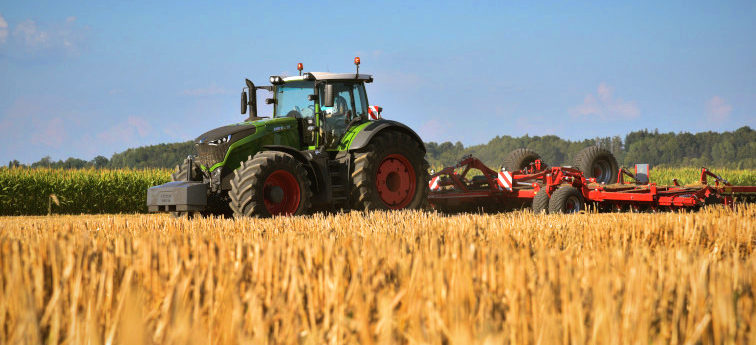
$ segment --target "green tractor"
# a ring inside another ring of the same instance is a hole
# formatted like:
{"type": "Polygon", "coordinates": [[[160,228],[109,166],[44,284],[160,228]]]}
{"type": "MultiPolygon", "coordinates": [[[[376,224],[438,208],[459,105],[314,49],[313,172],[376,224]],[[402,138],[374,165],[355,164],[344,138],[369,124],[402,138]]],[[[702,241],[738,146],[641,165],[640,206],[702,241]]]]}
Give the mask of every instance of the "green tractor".
{"type": "Polygon", "coordinates": [[[428,165],[422,140],[412,129],[399,122],[381,119],[379,107],[369,106],[364,84],[374,81],[371,75],[359,74],[359,58],[354,58],[358,73],[302,73],[302,64],[298,65],[299,75],[291,77],[270,76],[271,86],[255,86],[248,78],[241,96],[241,112],[250,116],[243,122],[217,128],[200,135],[195,141],[197,155],[188,157],[172,176],[172,182],[149,188],[147,198],[149,212],[170,212],[175,215],[213,214],[240,217],[267,217],[281,215],[299,215],[309,212],[347,209],[368,210],[415,209],[423,207],[427,199],[428,165]],[[256,90],[269,90],[274,96],[265,101],[273,106],[272,117],[257,117],[256,90]]]}

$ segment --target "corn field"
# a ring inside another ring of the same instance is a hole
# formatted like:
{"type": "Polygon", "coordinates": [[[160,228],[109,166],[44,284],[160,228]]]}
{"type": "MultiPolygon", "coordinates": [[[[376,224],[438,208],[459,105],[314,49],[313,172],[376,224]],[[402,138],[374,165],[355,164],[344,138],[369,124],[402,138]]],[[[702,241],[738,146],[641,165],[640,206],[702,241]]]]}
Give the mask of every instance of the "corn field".
{"type": "MultiPolygon", "coordinates": [[[[60,214],[146,213],[146,188],[169,181],[171,171],[163,169],[139,170],[101,170],[87,169],[81,170],[9,168],[0,168],[0,215],[44,215],[49,213],[60,214]]],[[[651,171],[651,181],[661,184],[672,184],[672,179],[677,178],[681,184],[690,184],[698,181],[700,176],[700,168],[656,168],[651,171]]],[[[756,185],[756,170],[713,169],[713,171],[736,185],[756,185]]]]}
{"type": "Polygon", "coordinates": [[[146,201],[146,191],[149,187],[170,181],[170,172],[164,169],[144,170],[97,170],[93,169],[73,170],[38,168],[40,169],[16,168],[12,169],[2,168],[0,172],[0,215],[42,215],[50,213],[74,214],[89,213],[126,213],[147,212],[146,201]]]}
{"type": "Polygon", "coordinates": [[[752,344],[756,343],[756,205],[737,206],[736,210],[710,206],[696,213],[537,215],[525,211],[483,215],[467,214],[448,216],[430,212],[376,212],[242,220],[208,218],[191,220],[152,215],[0,217],[0,344],[561,344],[752,344]]]}

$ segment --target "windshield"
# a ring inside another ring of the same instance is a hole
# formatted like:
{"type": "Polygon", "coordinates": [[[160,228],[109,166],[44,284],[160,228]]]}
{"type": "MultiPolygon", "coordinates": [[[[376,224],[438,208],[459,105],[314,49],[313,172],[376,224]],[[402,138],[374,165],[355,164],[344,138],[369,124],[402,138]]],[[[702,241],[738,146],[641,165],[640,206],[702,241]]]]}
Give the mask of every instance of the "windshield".
{"type": "Polygon", "coordinates": [[[276,104],[274,113],[274,117],[297,117],[297,118],[314,116],[314,101],[309,101],[307,96],[314,93],[314,82],[310,81],[294,81],[279,85],[276,89],[276,104]]]}

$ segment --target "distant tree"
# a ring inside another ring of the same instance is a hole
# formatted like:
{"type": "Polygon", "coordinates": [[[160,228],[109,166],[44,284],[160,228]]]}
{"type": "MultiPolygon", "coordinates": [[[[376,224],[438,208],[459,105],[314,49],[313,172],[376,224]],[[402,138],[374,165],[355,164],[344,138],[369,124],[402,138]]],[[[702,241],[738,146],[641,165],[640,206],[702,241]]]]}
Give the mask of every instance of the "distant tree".
{"type": "Polygon", "coordinates": [[[51,158],[50,156],[45,156],[38,161],[31,164],[31,167],[35,168],[42,167],[51,167],[52,163],[51,158]]]}
{"type": "Polygon", "coordinates": [[[14,159],[9,162],[8,166],[9,170],[11,168],[18,168],[23,166],[18,160],[14,159]]]}
{"type": "Polygon", "coordinates": [[[97,169],[101,169],[107,167],[109,162],[108,158],[104,157],[105,156],[97,155],[90,163],[93,167],[97,169]]]}
{"type": "MultiPolygon", "coordinates": [[[[608,137],[600,137],[578,141],[565,140],[553,135],[539,137],[526,135],[521,137],[497,136],[485,144],[466,147],[460,142],[426,143],[426,157],[432,167],[437,168],[454,164],[464,155],[473,154],[489,166],[498,168],[509,153],[518,148],[528,148],[538,152],[550,166],[572,165],[574,158],[579,151],[590,145],[598,145],[613,152],[620,164],[626,166],[631,166],[636,163],[648,163],[654,165],[675,165],[725,167],[748,169],[756,169],[756,131],[746,126],[732,132],[671,133],[660,133],[657,129],[652,132],[646,129],[629,133],[623,140],[620,136],[608,137]]],[[[54,162],[48,155],[37,162],[32,163],[32,167],[51,167],[75,169],[84,167],[107,168],[165,168],[172,169],[183,161],[188,155],[196,154],[194,142],[186,142],[154,145],[128,149],[122,152],[113,154],[109,160],[103,156],[97,156],[89,162],[75,158],[54,162]]],[[[19,166],[18,161],[11,161],[8,166],[19,166]]]]}

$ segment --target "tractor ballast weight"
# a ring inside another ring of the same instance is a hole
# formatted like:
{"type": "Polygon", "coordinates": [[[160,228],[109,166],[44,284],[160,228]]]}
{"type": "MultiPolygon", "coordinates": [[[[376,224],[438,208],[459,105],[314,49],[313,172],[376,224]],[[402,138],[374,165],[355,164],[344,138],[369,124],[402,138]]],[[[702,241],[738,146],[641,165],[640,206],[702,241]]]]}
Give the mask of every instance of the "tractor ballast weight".
{"type": "Polygon", "coordinates": [[[249,110],[249,116],[244,122],[216,128],[201,135],[195,140],[197,155],[191,156],[177,168],[171,180],[187,182],[156,186],[148,189],[148,209],[152,212],[171,212],[175,215],[214,214],[241,216],[265,216],[301,214],[311,210],[420,208],[426,201],[428,191],[425,187],[428,177],[424,143],[414,131],[400,122],[381,119],[379,106],[369,107],[364,85],[374,80],[367,74],[302,72],[299,65],[300,75],[292,77],[270,76],[271,86],[256,86],[248,79],[241,98],[242,114],[249,110]],[[257,116],[256,90],[270,90],[274,95],[265,102],[274,105],[273,115],[269,118],[257,116]],[[206,187],[206,207],[196,203],[198,183],[206,187]],[[176,202],[190,196],[195,204],[189,205],[176,202]]]}

